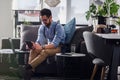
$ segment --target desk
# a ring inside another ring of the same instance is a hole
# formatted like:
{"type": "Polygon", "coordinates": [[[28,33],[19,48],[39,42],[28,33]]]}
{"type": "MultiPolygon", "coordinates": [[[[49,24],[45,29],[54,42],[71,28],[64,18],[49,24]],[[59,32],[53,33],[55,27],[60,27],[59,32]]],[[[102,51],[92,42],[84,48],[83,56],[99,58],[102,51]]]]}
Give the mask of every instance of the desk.
{"type": "Polygon", "coordinates": [[[57,61],[57,69],[58,67],[57,72],[59,77],[60,75],[64,80],[68,79],[73,80],[77,79],[77,80],[85,78],[83,79],[88,78],[91,76],[93,65],[91,65],[92,60],[90,61],[89,57],[85,54],[80,53],[76,53],[70,54],[72,53],[67,53],[63,54],[59,53],[57,55],[56,53],[57,61]]]}
{"type": "Polygon", "coordinates": [[[112,60],[111,67],[110,65],[110,70],[108,76],[108,80],[118,80],[117,77],[117,71],[119,63],[120,58],[119,60],[120,56],[120,34],[96,34],[104,38],[106,43],[106,44],[110,44],[110,45],[114,46],[114,48],[112,60]]]}

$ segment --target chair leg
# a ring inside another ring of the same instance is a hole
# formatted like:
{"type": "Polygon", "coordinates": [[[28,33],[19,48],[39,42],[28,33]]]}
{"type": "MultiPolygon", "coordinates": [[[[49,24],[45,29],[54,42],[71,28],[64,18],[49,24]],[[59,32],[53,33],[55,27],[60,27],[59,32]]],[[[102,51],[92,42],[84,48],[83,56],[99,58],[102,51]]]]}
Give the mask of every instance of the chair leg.
{"type": "Polygon", "coordinates": [[[97,64],[95,64],[92,74],[90,80],[94,80],[94,77],[96,73],[97,69],[97,64]]]}
{"type": "Polygon", "coordinates": [[[104,80],[105,74],[105,66],[103,66],[102,69],[101,76],[101,80],[104,80]]]}

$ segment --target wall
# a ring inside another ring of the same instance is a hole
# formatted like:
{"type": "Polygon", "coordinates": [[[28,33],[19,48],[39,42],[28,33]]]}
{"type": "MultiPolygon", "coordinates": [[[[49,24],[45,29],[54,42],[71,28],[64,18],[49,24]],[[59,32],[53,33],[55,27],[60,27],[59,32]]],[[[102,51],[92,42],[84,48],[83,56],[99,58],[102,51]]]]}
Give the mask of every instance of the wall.
{"type": "MultiPolygon", "coordinates": [[[[1,38],[4,37],[12,37],[13,35],[13,22],[12,17],[14,17],[10,14],[12,14],[11,8],[12,0],[0,0],[0,41],[1,43],[1,38]]],[[[1,44],[0,42],[0,46],[1,48],[1,44]]]]}

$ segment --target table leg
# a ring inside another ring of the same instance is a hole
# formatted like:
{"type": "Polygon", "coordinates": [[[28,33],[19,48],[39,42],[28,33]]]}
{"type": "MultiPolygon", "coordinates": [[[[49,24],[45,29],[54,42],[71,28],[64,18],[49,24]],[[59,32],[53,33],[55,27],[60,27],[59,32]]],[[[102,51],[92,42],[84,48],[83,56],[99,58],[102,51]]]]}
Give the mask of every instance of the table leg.
{"type": "Polygon", "coordinates": [[[119,46],[115,46],[114,49],[113,55],[112,64],[110,67],[110,72],[108,76],[108,80],[118,80],[117,77],[117,73],[119,62],[119,61],[120,47],[119,46]]]}
{"type": "Polygon", "coordinates": [[[29,54],[24,54],[24,64],[27,64],[28,62],[29,54]]]}
{"type": "Polygon", "coordinates": [[[2,54],[0,54],[0,63],[4,62],[2,60],[2,54]]]}

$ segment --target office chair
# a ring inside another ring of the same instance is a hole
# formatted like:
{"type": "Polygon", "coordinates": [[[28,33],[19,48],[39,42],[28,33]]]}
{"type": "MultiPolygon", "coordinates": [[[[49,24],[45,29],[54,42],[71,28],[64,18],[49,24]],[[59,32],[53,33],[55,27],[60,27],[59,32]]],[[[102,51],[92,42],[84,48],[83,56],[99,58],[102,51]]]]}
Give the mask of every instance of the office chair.
{"type": "Polygon", "coordinates": [[[93,64],[95,64],[94,67],[93,72],[91,76],[90,80],[94,80],[95,75],[97,71],[98,66],[102,66],[101,76],[101,80],[104,80],[105,74],[105,67],[110,65],[111,63],[112,55],[113,51],[113,47],[109,45],[108,46],[105,42],[105,39],[99,36],[94,33],[86,31],[83,33],[83,35],[85,42],[88,53],[89,54],[94,58],[93,60],[93,64]]]}

